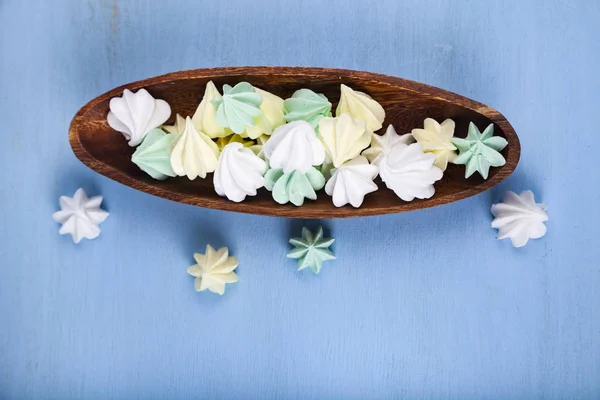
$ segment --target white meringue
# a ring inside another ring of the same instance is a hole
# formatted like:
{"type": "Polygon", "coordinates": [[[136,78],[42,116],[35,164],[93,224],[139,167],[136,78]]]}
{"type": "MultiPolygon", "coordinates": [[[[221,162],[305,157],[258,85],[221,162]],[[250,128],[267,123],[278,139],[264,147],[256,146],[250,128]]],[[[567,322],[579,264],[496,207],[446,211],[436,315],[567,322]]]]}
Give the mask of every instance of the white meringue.
{"type": "Polygon", "coordinates": [[[241,136],[256,139],[262,135],[271,135],[274,129],[286,123],[284,116],[284,100],[281,98],[271,93],[255,87],[256,92],[262,97],[262,102],[259,108],[262,112],[262,115],[254,118],[255,126],[247,126],[245,132],[241,136]]]}
{"type": "Polygon", "coordinates": [[[319,120],[319,131],[318,135],[324,146],[327,154],[336,168],[341,166],[345,162],[358,156],[362,150],[368,146],[371,140],[372,132],[368,130],[364,121],[352,118],[347,114],[342,114],[341,116],[333,118],[329,117],[324,117],[319,120]]]}
{"type": "Polygon", "coordinates": [[[187,176],[191,181],[197,177],[205,178],[207,174],[214,171],[217,165],[219,152],[217,145],[205,134],[196,130],[190,117],[187,117],[184,131],[179,136],[173,143],[173,150],[171,154],[171,165],[174,172],[179,176],[187,176]]]}
{"type": "Polygon", "coordinates": [[[379,165],[381,158],[387,155],[396,144],[402,144],[407,145],[413,143],[415,141],[411,134],[398,135],[394,127],[390,123],[384,135],[372,134],[371,143],[369,148],[365,149],[361,154],[369,160],[370,164],[379,165]]]}
{"type": "Polygon", "coordinates": [[[510,238],[514,247],[521,247],[525,245],[529,239],[537,239],[543,237],[547,230],[544,222],[548,221],[549,218],[546,212],[547,207],[543,204],[536,204],[534,195],[531,191],[527,190],[518,195],[510,190],[505,194],[502,202],[492,205],[491,211],[495,218],[491,224],[492,228],[498,229],[498,240],[510,238]]]}
{"type": "Polygon", "coordinates": [[[333,197],[333,204],[337,207],[341,207],[349,203],[356,208],[360,207],[364,200],[366,194],[376,191],[378,187],[373,181],[379,172],[377,166],[370,164],[365,156],[359,156],[343,164],[338,168],[332,170],[332,175],[325,187],[326,193],[333,197]]]}
{"type": "Polygon", "coordinates": [[[445,171],[449,162],[453,162],[457,155],[457,147],[452,143],[455,127],[455,122],[451,119],[444,120],[441,124],[431,118],[424,119],[424,129],[412,129],[412,136],[421,144],[425,152],[430,152],[436,155],[436,160],[434,164],[443,171],[445,171]]]}
{"type": "Polygon", "coordinates": [[[313,166],[317,166],[322,164],[325,158],[325,151],[322,144],[317,138],[315,131],[309,123],[305,121],[294,121],[287,124],[277,127],[269,139],[263,147],[264,153],[269,160],[270,167],[274,169],[283,169],[283,173],[290,173],[296,171],[304,174],[313,166]]]}
{"type": "Polygon", "coordinates": [[[222,137],[230,135],[232,132],[228,129],[221,127],[216,121],[216,111],[212,101],[222,97],[218,90],[212,81],[209,81],[206,86],[204,95],[193,116],[192,121],[197,131],[205,133],[208,137],[215,138],[222,137]]]}
{"type": "Polygon", "coordinates": [[[109,106],[110,110],[107,117],[107,120],[110,127],[122,133],[132,147],[139,145],[150,130],[158,127],[168,120],[171,114],[171,109],[169,105],[166,101],[158,99],[154,99],[145,89],[141,89],[134,93],[127,89],[125,89],[121,98],[117,97],[110,100],[109,106]]]}
{"type": "Polygon", "coordinates": [[[238,142],[233,142],[224,147],[219,157],[218,165],[215,171],[213,179],[215,190],[220,196],[225,196],[230,200],[236,202],[241,202],[248,196],[255,196],[258,189],[264,186],[264,175],[267,170],[267,163],[256,155],[253,151],[238,142]]]}
{"type": "Polygon", "coordinates": [[[432,197],[435,192],[433,183],[441,179],[443,175],[442,171],[433,165],[435,159],[435,155],[430,153],[424,153],[419,143],[414,143],[409,145],[399,144],[393,146],[389,154],[383,157],[380,162],[379,171],[382,180],[388,188],[394,191],[398,197],[405,201],[411,201],[415,198],[424,199],[432,197]]]}
{"type": "Polygon", "coordinates": [[[349,114],[352,118],[359,119],[365,122],[368,129],[372,132],[379,130],[382,126],[385,116],[385,111],[380,104],[368,95],[362,92],[354,90],[343,84],[341,86],[341,95],[339,103],[336,110],[336,115],[338,117],[344,113],[349,114]]]}
{"type": "Polygon", "coordinates": [[[58,234],[71,234],[72,238],[75,243],[79,243],[82,238],[90,239],[94,239],[99,236],[101,229],[97,226],[108,217],[109,213],[100,208],[103,199],[102,195],[88,198],[84,190],[80,187],[72,198],[67,196],[61,196],[59,200],[61,210],[53,213],[53,219],[62,224],[58,234]]]}

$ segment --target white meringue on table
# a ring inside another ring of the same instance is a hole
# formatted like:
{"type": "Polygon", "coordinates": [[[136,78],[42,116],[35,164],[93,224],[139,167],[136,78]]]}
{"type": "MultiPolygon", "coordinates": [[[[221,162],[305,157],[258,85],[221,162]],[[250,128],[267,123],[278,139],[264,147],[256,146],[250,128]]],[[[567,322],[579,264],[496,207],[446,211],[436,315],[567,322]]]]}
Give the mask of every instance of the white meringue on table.
{"type": "Polygon", "coordinates": [[[491,211],[495,218],[492,222],[492,228],[498,229],[498,239],[510,239],[514,247],[521,247],[525,245],[529,239],[537,239],[543,237],[546,232],[546,227],[544,223],[550,218],[546,212],[547,207],[543,204],[536,204],[534,195],[531,191],[527,190],[518,195],[510,190],[505,194],[502,202],[492,205],[491,211]]]}
{"type": "Polygon", "coordinates": [[[326,152],[334,167],[339,167],[345,162],[357,157],[363,149],[367,147],[371,141],[372,133],[367,127],[364,121],[358,119],[354,119],[347,114],[343,114],[334,118],[328,117],[324,117],[319,120],[319,131],[318,135],[324,146],[326,152]]]}
{"type": "Polygon", "coordinates": [[[276,128],[269,139],[264,145],[263,149],[265,156],[269,159],[270,168],[275,169],[282,169],[284,173],[290,173],[296,171],[304,174],[313,166],[317,166],[322,164],[325,158],[325,151],[322,144],[317,138],[315,131],[308,122],[299,120],[291,122],[276,128]]]}
{"type": "Polygon", "coordinates": [[[107,117],[107,120],[110,127],[122,133],[132,147],[139,145],[149,131],[158,127],[168,120],[171,114],[171,109],[169,105],[166,101],[158,99],[154,99],[145,89],[141,89],[134,93],[127,89],[125,89],[121,98],[117,97],[111,99],[109,105],[110,110],[107,117]]]}
{"type": "Polygon", "coordinates": [[[382,180],[388,188],[394,191],[398,197],[405,201],[413,201],[415,198],[424,199],[432,197],[435,192],[433,184],[442,178],[443,174],[441,170],[433,165],[436,158],[434,154],[430,153],[424,153],[420,143],[414,143],[409,145],[401,144],[397,144],[391,149],[390,153],[381,159],[379,167],[379,173],[382,180]]]}
{"type": "Polygon", "coordinates": [[[233,142],[224,147],[219,157],[218,165],[215,171],[213,179],[215,190],[220,196],[225,196],[230,200],[236,202],[241,202],[248,196],[255,196],[258,189],[264,186],[264,175],[268,168],[266,162],[260,158],[250,149],[238,142],[233,142]]]}
{"type": "Polygon", "coordinates": [[[198,177],[205,178],[207,174],[214,171],[217,165],[219,152],[217,145],[205,134],[196,130],[190,117],[187,117],[185,121],[185,128],[178,138],[174,140],[171,156],[171,165],[174,172],[179,176],[187,176],[190,181],[198,177]]]}
{"type": "Polygon", "coordinates": [[[84,190],[80,187],[72,198],[67,196],[61,196],[59,200],[61,210],[53,213],[53,219],[62,224],[58,234],[71,234],[72,238],[75,243],[79,243],[82,238],[90,239],[94,239],[99,236],[101,229],[97,226],[108,217],[109,213],[100,208],[103,199],[102,195],[88,198],[84,190]]]}
{"type": "Polygon", "coordinates": [[[407,145],[413,143],[415,141],[411,134],[398,135],[394,127],[390,123],[384,135],[372,134],[371,143],[369,148],[365,149],[361,154],[369,160],[370,164],[379,165],[381,158],[387,155],[396,144],[402,144],[407,145]]]}
{"type": "Polygon", "coordinates": [[[382,126],[385,116],[385,111],[380,104],[368,95],[362,92],[354,90],[342,83],[340,100],[336,112],[336,116],[338,117],[345,113],[349,114],[352,118],[361,120],[365,122],[368,129],[372,132],[379,130],[382,126]]]}
{"type": "Polygon", "coordinates": [[[365,156],[359,156],[332,170],[332,175],[325,187],[326,193],[333,197],[333,203],[337,208],[349,204],[356,208],[360,207],[364,200],[366,194],[376,191],[378,187],[373,181],[379,172],[377,166],[370,164],[365,156]]]}

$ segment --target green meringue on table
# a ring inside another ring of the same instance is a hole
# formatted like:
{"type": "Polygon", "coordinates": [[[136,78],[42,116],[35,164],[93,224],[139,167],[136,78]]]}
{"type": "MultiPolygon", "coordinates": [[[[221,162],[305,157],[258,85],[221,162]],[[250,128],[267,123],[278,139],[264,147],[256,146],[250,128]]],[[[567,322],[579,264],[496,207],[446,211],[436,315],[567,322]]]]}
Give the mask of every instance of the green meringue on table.
{"type": "Polygon", "coordinates": [[[289,243],[295,247],[287,255],[288,258],[298,259],[298,270],[302,270],[306,268],[310,268],[314,274],[318,274],[322,267],[323,261],[332,260],[336,258],[332,251],[329,248],[335,240],[334,238],[324,238],[323,230],[320,226],[314,234],[304,226],[302,232],[302,237],[298,238],[290,238],[289,243]]]}
{"type": "Polygon", "coordinates": [[[170,157],[170,153],[172,148],[173,142],[178,136],[174,134],[169,134],[160,129],[152,129],[146,136],[141,144],[136,149],[132,156],[131,160],[142,170],[155,179],[159,180],[163,180],[169,177],[175,177],[176,175],[171,166],[170,157]]]}
{"type": "Polygon", "coordinates": [[[212,102],[216,109],[216,120],[219,125],[224,128],[230,128],[234,133],[241,134],[246,130],[246,127],[255,127],[255,118],[262,115],[260,108],[263,101],[261,96],[249,82],[241,82],[232,87],[227,84],[223,86],[223,93],[222,97],[213,99],[212,102]]]}
{"type": "Polygon", "coordinates": [[[461,153],[453,160],[454,164],[466,165],[465,178],[469,178],[477,171],[485,179],[489,178],[488,177],[490,167],[499,167],[505,165],[506,161],[500,152],[508,145],[506,139],[497,136],[493,136],[494,131],[494,127],[493,123],[486,128],[482,134],[472,121],[468,129],[468,134],[466,138],[453,138],[452,142],[458,149],[461,153]]]}
{"type": "Polygon", "coordinates": [[[331,117],[332,115],[331,111],[332,105],[324,95],[316,93],[309,89],[300,89],[293,93],[292,97],[284,101],[285,115],[285,120],[288,122],[300,120],[303,120],[310,123],[313,129],[317,129],[319,121],[322,117],[331,117]]]}
{"type": "Polygon", "coordinates": [[[314,201],[317,197],[316,192],[324,187],[325,183],[325,179],[322,173],[314,167],[310,167],[307,173],[303,173],[295,170],[289,173],[284,173],[282,169],[269,169],[265,175],[265,188],[272,192],[273,199],[280,204],[285,204],[289,202],[297,206],[301,206],[306,198],[314,201]]]}

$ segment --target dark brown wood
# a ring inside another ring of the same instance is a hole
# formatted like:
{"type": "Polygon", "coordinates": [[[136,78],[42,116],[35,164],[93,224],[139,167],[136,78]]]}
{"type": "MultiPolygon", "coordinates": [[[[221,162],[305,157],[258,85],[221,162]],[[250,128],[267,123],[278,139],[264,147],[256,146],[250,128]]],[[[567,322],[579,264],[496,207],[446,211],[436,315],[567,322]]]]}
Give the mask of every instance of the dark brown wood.
{"type": "Polygon", "coordinates": [[[416,82],[374,73],[336,69],[291,67],[230,67],[176,72],[128,84],[114,89],[90,101],[75,116],[70,126],[69,139],[75,155],[85,164],[97,172],[123,184],[156,196],[202,207],[247,213],[294,218],[341,218],[395,213],[431,207],[453,202],[479,193],[499,183],[513,172],[520,158],[520,142],[513,128],[503,115],[490,107],[450,92],[416,82]],[[120,133],[111,129],[106,122],[110,98],[122,95],[124,89],[137,90],[145,87],[154,97],[166,100],[173,108],[172,124],[175,114],[192,115],[203,95],[205,85],[210,79],[219,87],[226,83],[233,85],[243,80],[287,99],[296,89],[307,88],[325,94],[335,107],[340,95],[339,85],[343,83],[355,89],[368,93],[384,107],[387,116],[382,131],[391,123],[400,134],[422,126],[424,118],[431,117],[440,120],[451,118],[456,121],[456,137],[466,137],[468,122],[473,121],[481,130],[491,123],[495,123],[495,134],[506,138],[509,143],[503,154],[507,161],[506,166],[491,169],[489,178],[485,182],[477,173],[469,179],[464,178],[465,166],[450,165],[441,180],[435,184],[436,194],[430,199],[405,202],[400,199],[380,181],[376,181],[380,190],[366,196],[363,205],[358,209],[348,206],[337,208],[333,206],[331,198],[323,191],[319,191],[317,201],[307,200],[302,207],[275,204],[270,192],[263,188],[256,197],[250,197],[241,203],[231,202],[215,194],[211,174],[205,179],[189,180],[183,177],[157,181],[145,174],[130,160],[133,150],[120,133]]]}

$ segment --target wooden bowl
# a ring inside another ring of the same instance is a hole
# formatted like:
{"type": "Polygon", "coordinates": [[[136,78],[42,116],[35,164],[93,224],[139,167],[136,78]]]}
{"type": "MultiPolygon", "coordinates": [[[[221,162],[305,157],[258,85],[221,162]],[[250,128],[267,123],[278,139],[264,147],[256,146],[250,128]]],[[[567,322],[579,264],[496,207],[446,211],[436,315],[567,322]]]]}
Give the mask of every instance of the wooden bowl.
{"type": "Polygon", "coordinates": [[[114,89],[92,100],[77,112],[70,126],[69,139],[75,155],[85,164],[97,172],[123,184],[144,192],[171,200],[208,208],[256,214],[296,218],[339,218],[376,215],[408,211],[441,205],[475,195],[499,183],[513,172],[520,158],[520,142],[512,126],[498,111],[474,101],[447,91],[404,79],[373,73],[336,69],[290,67],[230,67],[186,71],[168,74],[128,84],[114,89]],[[130,159],[134,149],[128,145],[122,134],[110,128],[106,119],[111,98],[121,96],[125,88],[135,91],[144,87],[156,98],[167,100],[174,114],[168,123],[173,123],[176,112],[184,116],[193,114],[203,95],[205,86],[210,79],[220,88],[226,83],[233,85],[243,80],[287,99],[298,89],[307,88],[326,95],[336,109],[341,83],[369,94],[383,106],[386,112],[384,128],[377,133],[383,134],[388,124],[393,124],[399,135],[421,127],[425,118],[430,117],[440,121],[451,117],[456,123],[456,137],[466,137],[468,123],[473,121],[481,130],[491,123],[495,123],[495,134],[506,138],[509,146],[502,152],[507,161],[505,166],[491,169],[488,180],[484,180],[477,174],[468,179],[464,179],[465,165],[449,165],[442,180],[435,184],[435,195],[430,199],[407,202],[401,200],[378,179],[379,190],[368,195],[360,208],[348,206],[337,208],[333,205],[331,197],[321,190],[316,201],[306,200],[302,207],[277,204],[266,189],[240,203],[231,202],[215,193],[211,174],[205,179],[189,180],[185,177],[172,178],[162,181],[154,180],[138,168],[130,159]]]}

